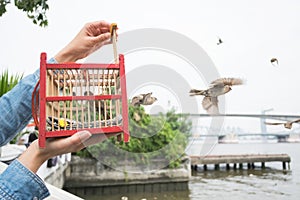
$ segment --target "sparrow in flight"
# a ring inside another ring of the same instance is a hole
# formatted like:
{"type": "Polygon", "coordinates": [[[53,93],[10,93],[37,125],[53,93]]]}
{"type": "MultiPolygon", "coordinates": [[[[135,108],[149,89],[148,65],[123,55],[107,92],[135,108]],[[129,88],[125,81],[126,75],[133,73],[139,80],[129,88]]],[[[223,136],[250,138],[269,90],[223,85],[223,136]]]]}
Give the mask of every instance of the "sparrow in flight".
{"type": "Polygon", "coordinates": [[[273,122],[275,123],[269,122],[265,122],[266,125],[284,125],[285,128],[290,129],[292,128],[292,124],[295,123],[299,123],[300,121],[300,119],[298,119],[296,120],[284,122],[273,122]]]}
{"type": "Polygon", "coordinates": [[[276,63],[278,66],[278,59],[276,58],[271,58],[270,63],[271,61],[272,66],[273,65],[276,63]]]}
{"type": "Polygon", "coordinates": [[[133,97],[131,101],[131,105],[133,106],[148,105],[152,105],[156,100],[157,102],[157,98],[156,97],[152,97],[152,92],[145,94],[140,94],[138,95],[133,97]]]}
{"type": "Polygon", "coordinates": [[[222,39],[220,38],[218,38],[217,46],[218,45],[219,45],[223,43],[222,39]]]}
{"type": "Polygon", "coordinates": [[[223,95],[227,93],[231,90],[231,86],[235,85],[239,85],[243,84],[243,80],[238,78],[219,78],[210,83],[209,88],[205,90],[191,89],[189,93],[190,93],[190,96],[202,95],[204,97],[202,101],[202,107],[206,110],[208,114],[217,114],[219,113],[218,104],[218,96],[223,95]]]}

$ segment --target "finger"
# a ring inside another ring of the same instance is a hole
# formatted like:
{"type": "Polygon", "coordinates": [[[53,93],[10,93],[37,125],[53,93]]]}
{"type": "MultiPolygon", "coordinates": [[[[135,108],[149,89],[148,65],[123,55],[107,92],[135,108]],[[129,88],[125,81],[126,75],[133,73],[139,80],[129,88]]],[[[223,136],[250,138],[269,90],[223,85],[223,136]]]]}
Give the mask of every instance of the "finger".
{"type": "Polygon", "coordinates": [[[69,140],[71,144],[68,145],[73,145],[75,147],[79,147],[81,149],[85,147],[84,143],[93,135],[88,131],[80,131],[76,133],[69,138],[71,140],[69,140]]]}
{"type": "Polygon", "coordinates": [[[84,130],[86,131],[81,131],[74,134],[75,136],[77,133],[80,139],[82,144],[92,136],[92,134],[88,131],[84,130]]]}
{"type": "Polygon", "coordinates": [[[109,32],[110,30],[111,23],[101,20],[102,21],[96,21],[92,23],[94,26],[99,27],[102,32],[109,32]]]}
{"type": "Polygon", "coordinates": [[[83,146],[84,144],[84,148],[85,147],[98,143],[105,141],[108,137],[104,134],[94,134],[96,135],[92,135],[91,137],[84,141],[83,146]]]}
{"type": "Polygon", "coordinates": [[[93,39],[95,43],[99,43],[106,42],[108,40],[110,40],[111,36],[112,35],[108,32],[106,33],[104,33],[98,36],[93,38],[93,39]]]}

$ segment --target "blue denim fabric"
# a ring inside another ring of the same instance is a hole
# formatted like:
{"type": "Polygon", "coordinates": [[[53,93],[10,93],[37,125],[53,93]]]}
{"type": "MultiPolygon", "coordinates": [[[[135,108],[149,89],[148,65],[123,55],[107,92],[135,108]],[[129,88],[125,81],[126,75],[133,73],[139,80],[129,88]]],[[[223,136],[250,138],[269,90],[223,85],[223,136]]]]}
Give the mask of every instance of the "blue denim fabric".
{"type": "MultiPolygon", "coordinates": [[[[31,74],[22,79],[12,90],[5,94],[0,98],[0,146],[4,145],[13,139],[20,131],[26,127],[32,117],[32,110],[31,105],[32,93],[35,86],[39,79],[39,69],[33,74],[31,74]]],[[[56,63],[55,59],[51,58],[47,63],[56,63]]]]}
{"type": "MultiPolygon", "coordinates": [[[[29,75],[24,78],[10,91],[0,98],[0,146],[1,146],[7,143],[16,136],[16,134],[26,127],[26,126],[32,117],[31,103],[32,93],[36,84],[39,79],[39,69],[33,74],[29,75]]],[[[25,167],[17,160],[14,160],[0,176],[0,199],[10,200],[11,199],[15,200],[32,199],[42,199],[49,196],[49,192],[41,179],[25,167]]],[[[53,57],[47,63],[57,63],[53,57]]]]}
{"type": "Polygon", "coordinates": [[[14,160],[8,167],[0,176],[0,199],[7,200],[22,200],[43,199],[50,195],[49,192],[44,183],[37,175],[33,173],[21,164],[18,160],[14,160]]]}

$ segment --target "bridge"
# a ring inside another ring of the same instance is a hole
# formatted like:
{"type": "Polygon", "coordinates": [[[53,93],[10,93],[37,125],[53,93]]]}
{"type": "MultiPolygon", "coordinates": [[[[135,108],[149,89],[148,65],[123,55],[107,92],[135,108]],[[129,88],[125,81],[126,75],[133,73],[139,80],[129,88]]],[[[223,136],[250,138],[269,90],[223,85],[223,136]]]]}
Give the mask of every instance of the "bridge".
{"type": "Polygon", "coordinates": [[[258,133],[247,133],[243,134],[234,134],[233,138],[227,138],[228,135],[226,134],[222,134],[218,135],[214,134],[201,134],[197,135],[198,138],[215,137],[219,139],[217,140],[221,143],[227,139],[231,140],[236,139],[236,140],[240,137],[249,136],[254,137],[258,137],[260,136],[266,138],[276,138],[278,142],[300,142],[300,137],[299,133],[298,136],[299,137],[294,139],[289,137],[292,135],[285,133],[264,133],[266,134],[258,133]]]}
{"type": "Polygon", "coordinates": [[[184,113],[179,114],[183,116],[194,117],[192,118],[197,117],[244,117],[269,119],[272,119],[286,121],[297,119],[300,119],[300,115],[290,115],[272,114],[212,114],[214,115],[208,114],[200,114],[184,113]]]}
{"type": "Polygon", "coordinates": [[[219,143],[234,143],[234,141],[238,142],[238,138],[247,136],[254,137],[275,138],[274,139],[276,138],[278,142],[300,142],[300,134],[295,134],[295,137],[291,137],[291,135],[287,133],[264,133],[266,134],[260,133],[244,133],[240,134],[232,134],[234,135],[226,134],[219,134],[221,135],[213,134],[198,134],[196,137],[195,135],[190,139],[195,140],[195,137],[200,139],[201,138],[211,137],[218,138],[219,143]]]}
{"type": "MultiPolygon", "coordinates": [[[[263,136],[274,136],[278,138],[278,140],[282,140],[282,141],[286,140],[289,136],[289,134],[285,133],[281,134],[267,133],[267,130],[265,122],[266,119],[280,120],[283,121],[291,121],[296,119],[300,119],[300,115],[293,115],[273,114],[265,114],[266,111],[271,111],[270,110],[266,110],[262,111],[262,114],[204,114],[182,113],[178,115],[185,116],[192,118],[212,117],[225,117],[254,118],[259,118],[261,123],[261,131],[260,135],[263,136]]],[[[254,136],[254,134],[249,134],[251,133],[247,134],[243,134],[243,136],[249,135],[254,136]]],[[[218,135],[219,137],[223,137],[222,135],[218,135]]]]}
{"type": "MultiPolygon", "coordinates": [[[[255,136],[272,137],[287,137],[291,134],[285,133],[264,133],[266,134],[260,133],[244,133],[240,134],[233,134],[237,137],[250,136],[255,136]]],[[[224,137],[228,134],[198,134],[197,137],[224,137]]]]}

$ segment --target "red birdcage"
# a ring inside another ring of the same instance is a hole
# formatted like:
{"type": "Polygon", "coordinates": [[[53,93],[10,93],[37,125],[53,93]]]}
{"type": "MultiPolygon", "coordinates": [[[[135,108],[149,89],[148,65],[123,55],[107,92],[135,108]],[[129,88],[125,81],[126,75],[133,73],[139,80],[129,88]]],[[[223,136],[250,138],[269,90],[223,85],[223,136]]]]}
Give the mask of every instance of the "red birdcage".
{"type": "Polygon", "coordinates": [[[39,129],[39,147],[45,147],[46,138],[70,136],[79,131],[86,130],[94,134],[104,134],[108,137],[118,135],[118,139],[121,139],[120,134],[123,131],[123,139],[126,143],[129,139],[128,118],[128,112],[124,58],[121,53],[117,58],[116,47],[116,40],[113,41],[114,46],[115,64],[86,64],[73,63],[53,64],[47,63],[47,56],[45,52],[41,54],[40,70],[39,93],[36,86],[33,96],[32,106],[34,119],[39,129]]]}
{"type": "Polygon", "coordinates": [[[123,139],[126,143],[129,139],[128,122],[128,112],[125,71],[124,64],[124,55],[119,55],[119,64],[81,64],[75,63],[53,64],[47,63],[46,53],[41,53],[40,77],[39,92],[39,143],[40,147],[45,147],[45,142],[46,138],[54,137],[69,136],[81,130],[87,130],[94,134],[105,134],[109,137],[117,134],[123,132],[123,139]]]}

